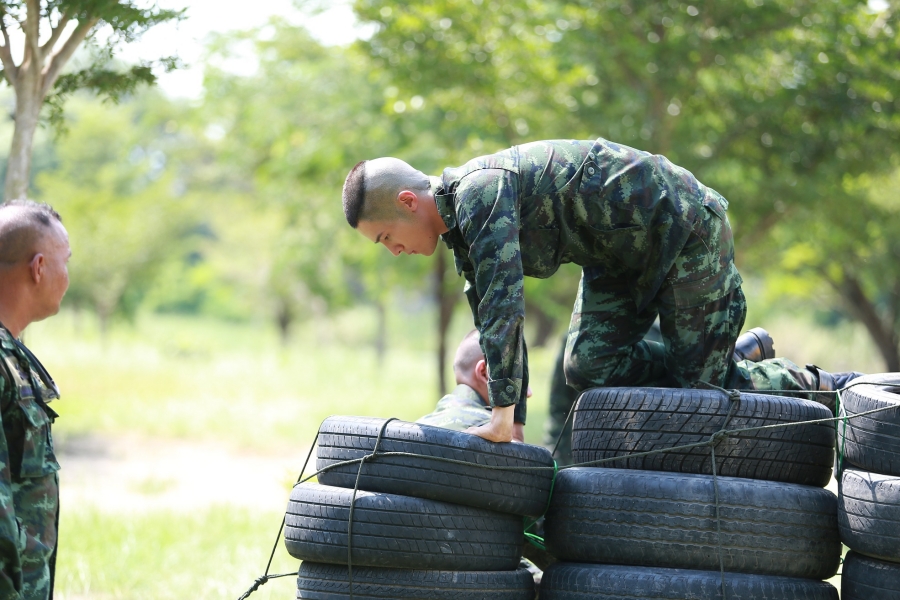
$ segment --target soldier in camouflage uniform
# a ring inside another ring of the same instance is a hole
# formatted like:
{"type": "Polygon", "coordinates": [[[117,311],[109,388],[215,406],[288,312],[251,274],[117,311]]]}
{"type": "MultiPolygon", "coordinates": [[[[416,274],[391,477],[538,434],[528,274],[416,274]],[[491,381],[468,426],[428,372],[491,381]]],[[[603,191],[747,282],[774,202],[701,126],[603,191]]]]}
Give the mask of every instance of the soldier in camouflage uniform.
{"type": "MultiPolygon", "coordinates": [[[[488,376],[486,362],[480,346],[478,329],[474,329],[463,338],[456,352],[453,365],[454,374],[457,385],[454,390],[440,399],[434,411],[420,418],[415,422],[459,431],[487,424],[491,418],[491,409],[488,399],[488,376]]],[[[524,432],[521,424],[515,428],[513,439],[520,442],[524,441],[524,432]]]]}
{"type": "Polygon", "coordinates": [[[434,411],[420,418],[415,422],[459,431],[463,431],[471,427],[483,425],[489,422],[491,417],[491,407],[487,400],[487,368],[479,343],[477,330],[472,330],[462,340],[456,352],[453,365],[454,374],[457,385],[454,390],[440,399],[434,411]]]}
{"type": "Polygon", "coordinates": [[[752,363],[737,369],[731,355],[747,311],[740,278],[734,263],[732,232],[726,216],[727,200],[667,159],[599,138],[595,141],[561,140],[534,142],[471,160],[433,180],[395,157],[360,162],[348,175],[343,189],[343,204],[348,223],[373,242],[384,244],[393,254],[432,254],[440,237],[454,253],[457,270],[466,279],[466,293],[489,367],[489,395],[493,410],[491,423],[470,431],[492,441],[510,441],[514,421],[524,423],[528,368],[524,329],[523,276],[550,277],[562,263],[575,262],[583,271],[570,326],[564,362],[567,382],[578,391],[595,386],[691,386],[700,380],[727,387],[804,389],[821,383],[818,373],[799,379],[779,364],[752,363]],[[642,339],[658,315],[664,344],[642,339]]]}
{"type": "Polygon", "coordinates": [[[47,404],[59,395],[51,377],[32,353],[17,339],[27,325],[56,313],[68,285],[67,262],[70,254],[67,234],[57,214],[49,206],[25,201],[14,201],[0,206],[0,415],[4,432],[0,440],[0,600],[46,600],[52,596],[58,525],[58,464],[53,449],[50,424],[57,415],[47,404]]]}

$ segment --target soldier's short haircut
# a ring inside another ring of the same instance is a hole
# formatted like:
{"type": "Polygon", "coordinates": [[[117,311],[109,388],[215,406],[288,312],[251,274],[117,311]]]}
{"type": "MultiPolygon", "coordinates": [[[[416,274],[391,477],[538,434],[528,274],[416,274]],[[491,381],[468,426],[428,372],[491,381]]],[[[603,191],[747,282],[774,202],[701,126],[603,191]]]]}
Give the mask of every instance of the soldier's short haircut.
{"type": "Polygon", "coordinates": [[[367,161],[364,160],[357,163],[351,170],[346,178],[343,188],[342,195],[342,201],[344,213],[349,224],[355,229],[358,225],[363,206],[365,199],[365,174],[367,161]]]}
{"type": "Polygon", "coordinates": [[[482,350],[480,346],[480,337],[478,329],[473,329],[465,335],[458,348],[454,359],[453,368],[455,374],[458,375],[462,374],[468,376],[472,371],[479,361],[485,358],[482,350]]]}
{"type": "Polygon", "coordinates": [[[0,266],[10,266],[20,262],[30,260],[34,255],[41,240],[51,229],[54,222],[63,222],[60,216],[49,204],[36,202],[29,200],[11,200],[0,205],[0,266]]]}
{"type": "Polygon", "coordinates": [[[374,221],[408,218],[407,214],[401,210],[396,201],[398,194],[404,189],[422,191],[430,189],[430,179],[400,159],[385,157],[379,159],[361,161],[354,166],[346,177],[342,193],[342,203],[345,216],[350,226],[356,229],[360,221],[374,221]]]}

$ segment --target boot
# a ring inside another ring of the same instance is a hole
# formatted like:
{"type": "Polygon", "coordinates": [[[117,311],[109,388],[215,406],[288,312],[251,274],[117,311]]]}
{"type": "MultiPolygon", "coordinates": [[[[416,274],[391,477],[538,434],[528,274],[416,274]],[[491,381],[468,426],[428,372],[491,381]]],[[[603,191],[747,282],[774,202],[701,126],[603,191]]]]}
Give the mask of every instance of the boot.
{"type": "Polygon", "coordinates": [[[733,355],[735,360],[748,360],[752,362],[759,362],[766,359],[775,358],[774,342],[770,334],[764,328],[758,327],[750,330],[744,333],[737,338],[733,355]]]}
{"type": "MultiPolygon", "coordinates": [[[[817,391],[832,392],[845,388],[849,382],[865,374],[854,371],[834,373],[827,372],[815,365],[809,364],[805,368],[817,375],[818,383],[817,391]]],[[[816,394],[814,399],[827,407],[834,413],[836,406],[836,394],[830,393],[828,394],[816,394]]]]}

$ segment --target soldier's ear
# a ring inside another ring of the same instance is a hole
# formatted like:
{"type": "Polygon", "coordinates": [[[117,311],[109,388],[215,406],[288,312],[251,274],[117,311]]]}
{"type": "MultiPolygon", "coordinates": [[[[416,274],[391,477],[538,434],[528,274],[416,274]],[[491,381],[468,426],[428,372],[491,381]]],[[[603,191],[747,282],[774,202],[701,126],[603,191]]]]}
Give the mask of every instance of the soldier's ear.
{"type": "Polygon", "coordinates": [[[29,265],[29,271],[32,279],[35,284],[39,284],[43,276],[46,263],[46,259],[42,253],[37,253],[32,259],[29,265]]]}
{"type": "Polygon", "coordinates": [[[489,379],[487,365],[486,360],[482,358],[482,359],[477,362],[475,366],[475,375],[476,379],[483,381],[486,383],[489,379]]]}
{"type": "Polygon", "coordinates": [[[397,200],[401,204],[407,209],[412,212],[416,212],[418,205],[418,197],[414,192],[407,190],[399,192],[397,200]]]}

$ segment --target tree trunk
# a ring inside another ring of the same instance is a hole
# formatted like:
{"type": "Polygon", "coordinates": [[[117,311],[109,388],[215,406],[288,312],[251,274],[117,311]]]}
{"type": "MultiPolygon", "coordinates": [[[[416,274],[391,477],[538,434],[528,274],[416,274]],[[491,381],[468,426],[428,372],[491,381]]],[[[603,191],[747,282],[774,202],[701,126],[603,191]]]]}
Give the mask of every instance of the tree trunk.
{"type": "Polygon", "coordinates": [[[876,345],[884,360],[887,372],[900,372],[900,340],[892,322],[886,322],[879,315],[875,306],[865,294],[859,281],[853,277],[845,274],[843,282],[837,288],[851,309],[865,326],[876,345]]]}
{"type": "Polygon", "coordinates": [[[446,252],[443,246],[439,244],[435,256],[435,295],[438,308],[438,344],[437,349],[438,389],[438,395],[442,396],[448,389],[446,379],[447,353],[447,335],[453,312],[457,299],[457,295],[447,289],[446,276],[446,263],[445,256],[446,252]]]}
{"type": "Polygon", "coordinates": [[[34,136],[38,125],[41,106],[43,101],[36,90],[32,90],[28,82],[22,81],[17,87],[15,121],[14,130],[7,167],[4,197],[7,200],[26,198],[28,193],[34,136]]]}
{"type": "Polygon", "coordinates": [[[290,307],[288,300],[282,299],[278,301],[276,310],[276,322],[278,327],[280,343],[282,347],[287,347],[290,337],[290,330],[293,320],[293,312],[290,307]]]}

